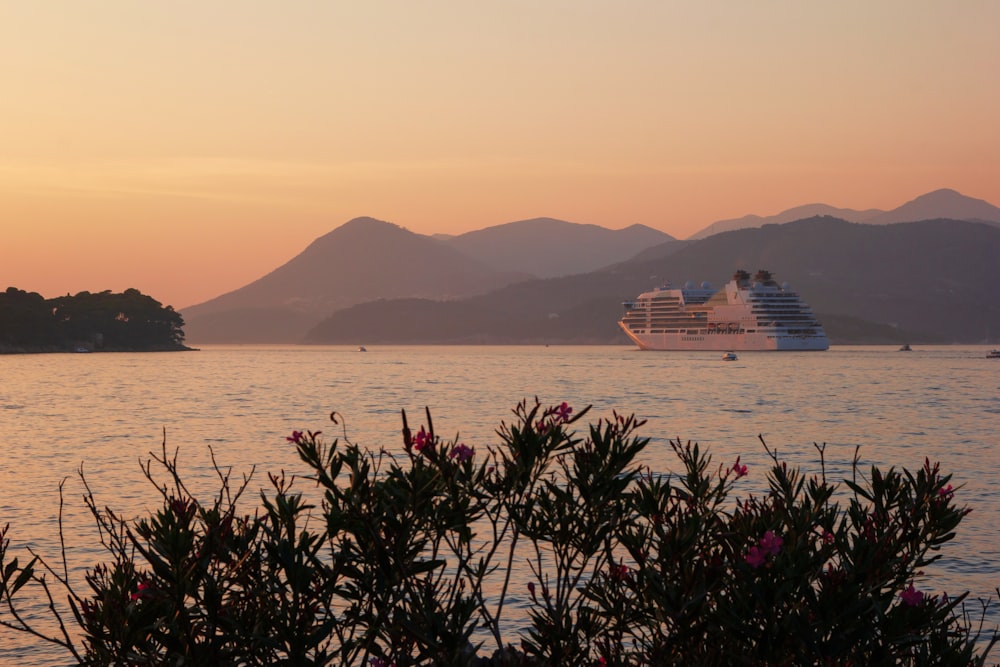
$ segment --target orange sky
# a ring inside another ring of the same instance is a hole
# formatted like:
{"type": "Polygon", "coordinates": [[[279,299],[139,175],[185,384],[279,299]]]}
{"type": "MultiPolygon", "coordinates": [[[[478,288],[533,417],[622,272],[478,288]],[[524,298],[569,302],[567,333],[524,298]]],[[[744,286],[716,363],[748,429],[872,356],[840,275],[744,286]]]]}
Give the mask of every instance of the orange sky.
{"type": "Polygon", "coordinates": [[[1000,41],[1000,2],[977,0],[952,3],[911,0],[846,0],[839,3],[636,0],[358,2],[199,1],[4,2],[0,17],[0,282],[45,295],[134,287],[180,309],[246,284],[298,254],[311,240],[360,215],[389,220],[418,233],[455,233],[543,215],[615,228],[641,222],[682,239],[717,220],[818,202],[844,207],[889,209],[942,186],[1000,205],[1000,41]]]}

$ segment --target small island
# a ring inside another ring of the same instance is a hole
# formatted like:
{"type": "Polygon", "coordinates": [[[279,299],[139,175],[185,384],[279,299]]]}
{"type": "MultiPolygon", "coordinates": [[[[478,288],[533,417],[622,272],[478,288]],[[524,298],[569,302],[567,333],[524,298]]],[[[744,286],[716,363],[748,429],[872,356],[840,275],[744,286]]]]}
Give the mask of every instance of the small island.
{"type": "Polygon", "coordinates": [[[180,351],[193,349],[184,344],[183,317],[170,306],[165,306],[151,297],[131,288],[119,294],[108,290],[97,293],[85,292],[48,299],[36,293],[9,287],[0,294],[0,354],[68,352],[180,351]]]}

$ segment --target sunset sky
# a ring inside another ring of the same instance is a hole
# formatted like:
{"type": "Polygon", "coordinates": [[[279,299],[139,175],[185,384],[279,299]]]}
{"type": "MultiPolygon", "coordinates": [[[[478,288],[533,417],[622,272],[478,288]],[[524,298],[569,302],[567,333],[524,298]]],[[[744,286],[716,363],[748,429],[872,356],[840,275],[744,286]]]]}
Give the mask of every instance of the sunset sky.
{"type": "Polygon", "coordinates": [[[446,1],[108,0],[14,0],[0,3],[0,288],[11,285],[47,296],[134,287],[180,309],[249,283],[296,255],[317,237],[358,216],[373,216],[421,233],[457,233],[541,215],[618,229],[639,222],[684,239],[715,221],[820,202],[851,209],[890,208],[944,186],[1000,206],[1000,2],[899,0],[786,1],[546,0],[492,2],[446,1]]]}

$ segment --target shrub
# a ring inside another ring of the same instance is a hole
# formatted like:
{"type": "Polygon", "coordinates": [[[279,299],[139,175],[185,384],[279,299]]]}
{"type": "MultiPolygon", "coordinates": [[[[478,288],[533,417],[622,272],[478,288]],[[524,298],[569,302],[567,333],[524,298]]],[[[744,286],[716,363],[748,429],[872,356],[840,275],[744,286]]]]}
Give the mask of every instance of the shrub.
{"type": "Polygon", "coordinates": [[[771,450],[767,492],[733,501],[729,497],[748,471],[745,465],[716,466],[697,444],[670,442],[680,464],[678,475],[657,475],[636,462],[648,439],[635,435],[644,422],[615,413],[589,425],[583,437],[572,428],[589,410],[575,414],[567,404],[545,408],[536,400],[516,405],[511,422],[500,424],[498,446],[476,452],[458,439],[444,442],[434,431],[431,414],[415,433],[403,413],[403,445],[398,454],[361,448],[345,437],[327,443],[318,432],[295,432],[289,437],[315,486],[302,494],[285,474],[271,475],[254,514],[240,513],[251,477],[236,485],[217,467],[220,491],[206,502],[194,498],[179,475],[176,452],[153,455],[142,471],[162,495],[162,506],[149,516],[130,520],[98,505],[84,478],[85,498],[110,558],[87,571],[85,592],[76,591],[64,562],[61,570],[35,553],[25,566],[10,554],[5,530],[0,539],[0,624],[65,648],[78,664],[295,665],[760,665],[983,664],[998,636],[981,634],[985,609],[977,624],[965,611],[966,596],[929,595],[922,569],[936,560],[969,509],[957,505],[949,476],[927,461],[919,471],[871,469],[864,475],[855,455],[852,478],[838,485],[786,466],[771,450]],[[46,634],[25,618],[18,604],[26,586],[46,597],[59,631],[46,634]],[[531,572],[527,590],[513,590],[512,571],[531,572]],[[52,585],[66,589],[69,613],[56,603],[52,585]],[[527,612],[510,610],[516,600],[527,606],[527,612]]]}

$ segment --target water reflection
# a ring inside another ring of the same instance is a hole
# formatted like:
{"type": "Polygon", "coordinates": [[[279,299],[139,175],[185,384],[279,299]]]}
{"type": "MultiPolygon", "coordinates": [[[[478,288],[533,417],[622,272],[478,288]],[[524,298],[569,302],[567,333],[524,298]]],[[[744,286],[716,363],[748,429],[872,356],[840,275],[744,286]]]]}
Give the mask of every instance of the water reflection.
{"type": "MultiPolygon", "coordinates": [[[[258,486],[265,486],[267,471],[305,472],[285,438],[293,429],[321,430],[330,438],[346,436],[364,446],[400,448],[400,408],[413,418],[430,405],[437,433],[478,447],[496,442],[495,429],[520,399],[537,395],[543,402],[593,405],[594,419],[616,410],[649,420],[640,433],[651,439],[641,463],[664,475],[676,467],[668,439],[696,440],[713,455],[716,464],[729,464],[738,456],[750,468],[744,489],[762,492],[769,463],[758,436],[790,463],[818,473],[820,458],[813,443],[825,443],[826,471],[833,480],[847,476],[858,445],[863,466],[919,468],[926,457],[953,473],[960,501],[974,508],[935,570],[931,585],[950,591],[972,590],[972,598],[992,595],[1000,566],[994,526],[1000,522],[1000,469],[996,417],[1000,412],[1000,382],[982,347],[941,347],[900,354],[893,348],[834,348],[824,353],[741,353],[738,362],[721,363],[715,353],[641,353],[625,347],[371,347],[361,356],[354,347],[218,347],[185,354],[36,355],[0,357],[0,489],[0,522],[10,522],[14,547],[30,545],[49,555],[58,553],[58,486],[67,477],[64,521],[71,565],[79,572],[102,556],[76,474],[82,463],[98,501],[131,516],[149,511],[160,502],[157,492],[141,475],[139,462],[160,449],[165,434],[169,450],[180,449],[181,472],[196,494],[211,495],[217,483],[208,449],[238,477],[256,467],[258,486]],[[345,426],[332,425],[326,418],[332,409],[346,417],[345,426]]],[[[510,604],[523,605],[529,573],[521,560],[515,563],[511,591],[521,591],[510,604]]],[[[24,650],[21,640],[5,636],[0,653],[24,650]]]]}

